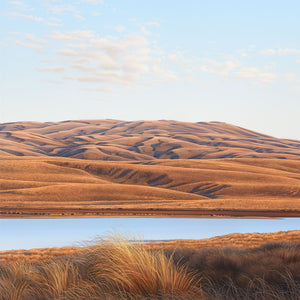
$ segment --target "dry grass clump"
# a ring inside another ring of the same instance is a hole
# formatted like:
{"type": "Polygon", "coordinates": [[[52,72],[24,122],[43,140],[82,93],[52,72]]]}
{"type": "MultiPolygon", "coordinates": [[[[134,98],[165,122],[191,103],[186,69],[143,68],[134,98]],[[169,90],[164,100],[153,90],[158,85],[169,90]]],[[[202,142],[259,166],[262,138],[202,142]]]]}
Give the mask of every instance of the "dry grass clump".
{"type": "Polygon", "coordinates": [[[57,299],[64,300],[83,299],[106,299],[110,300],[123,299],[202,299],[206,300],[213,299],[279,299],[299,300],[300,290],[300,243],[268,243],[255,248],[238,248],[228,247],[224,248],[180,249],[149,249],[145,244],[124,239],[111,238],[102,240],[97,246],[87,248],[70,256],[63,256],[48,260],[38,261],[30,263],[20,262],[0,263],[0,300],[30,300],[57,299]]]}
{"type": "Polygon", "coordinates": [[[175,262],[180,261],[184,263],[188,268],[197,274],[201,279],[202,288],[205,292],[205,299],[299,299],[300,291],[300,243],[277,242],[270,242],[255,248],[246,249],[229,247],[223,248],[209,248],[198,250],[181,249],[174,252],[167,251],[166,255],[172,255],[175,262]]]}
{"type": "Polygon", "coordinates": [[[154,251],[148,251],[143,243],[130,242],[126,239],[122,239],[118,238],[117,240],[104,242],[104,246],[98,247],[88,255],[88,267],[90,274],[95,282],[103,284],[110,290],[117,290],[123,294],[131,297],[138,295],[146,296],[155,295],[196,295],[195,287],[197,283],[194,274],[178,261],[175,265],[171,254],[168,258],[162,250],[154,251]]]}
{"type": "Polygon", "coordinates": [[[103,240],[98,246],[90,247],[71,256],[67,256],[33,263],[17,262],[3,263],[0,267],[0,300],[59,299],[176,299],[192,299],[200,293],[195,275],[179,262],[175,263],[172,256],[167,256],[161,251],[148,251],[142,243],[133,243],[122,238],[108,240],[103,240]]]}

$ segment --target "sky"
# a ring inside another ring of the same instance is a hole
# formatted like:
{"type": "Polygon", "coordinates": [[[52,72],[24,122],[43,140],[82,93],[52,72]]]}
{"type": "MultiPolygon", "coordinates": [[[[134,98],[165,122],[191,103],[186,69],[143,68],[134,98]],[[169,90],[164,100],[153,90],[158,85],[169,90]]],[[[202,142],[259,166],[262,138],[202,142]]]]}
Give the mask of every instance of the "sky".
{"type": "Polygon", "coordinates": [[[288,0],[253,0],[249,1],[225,0],[153,0],[149,1],[131,0],[2,0],[0,12],[0,123],[20,121],[55,121],[85,119],[156,120],[162,119],[197,122],[204,121],[217,121],[229,123],[282,138],[300,139],[300,2],[288,0]]]}

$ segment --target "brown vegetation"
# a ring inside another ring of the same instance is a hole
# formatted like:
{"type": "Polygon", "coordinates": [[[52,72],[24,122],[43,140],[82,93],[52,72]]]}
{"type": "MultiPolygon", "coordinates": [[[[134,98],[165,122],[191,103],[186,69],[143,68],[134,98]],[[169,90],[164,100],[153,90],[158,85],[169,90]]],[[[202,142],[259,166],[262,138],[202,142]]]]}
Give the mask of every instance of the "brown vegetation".
{"type": "Polygon", "coordinates": [[[21,122],[0,124],[0,155],[23,156],[54,156],[80,158],[94,160],[137,160],[176,159],[251,158],[275,158],[300,159],[300,141],[279,139],[225,123],[217,122],[201,122],[195,123],[172,121],[141,121],[127,122],[116,120],[79,120],[72,121],[39,123],[35,122],[21,122]]]}
{"type": "MultiPolygon", "coordinates": [[[[197,250],[205,248],[222,248],[226,247],[245,248],[253,248],[269,242],[279,242],[300,243],[300,230],[294,230],[290,231],[281,231],[273,233],[247,233],[243,234],[239,233],[234,233],[226,235],[197,240],[177,240],[158,242],[145,243],[145,248],[152,250],[159,250],[182,249],[197,250]]],[[[19,249],[21,250],[16,250],[0,251],[0,262],[25,262],[30,263],[38,261],[47,260],[51,258],[57,258],[61,256],[71,256],[76,255],[85,249],[93,247],[91,245],[86,247],[69,247],[39,248],[27,250],[19,249]]]]}
{"type": "Polygon", "coordinates": [[[217,122],[203,123],[192,123],[172,121],[146,121],[126,122],[114,120],[81,120],[55,123],[21,122],[0,124],[0,153],[1,157],[0,172],[0,209],[5,214],[9,208],[15,215],[21,208],[32,209],[50,208],[57,209],[57,214],[64,209],[101,209],[106,208],[139,209],[204,209],[295,210],[300,211],[300,141],[279,139],[224,123],[217,122]]]}
{"type": "Polygon", "coordinates": [[[0,170],[0,209],[12,209],[41,209],[52,208],[58,211],[65,209],[102,209],[106,208],[141,209],[211,209],[300,210],[300,160],[259,159],[173,160],[158,160],[147,162],[112,162],[84,160],[67,158],[39,157],[7,157],[1,159],[0,170]]]}
{"type": "MultiPolygon", "coordinates": [[[[100,244],[79,250],[71,255],[63,255],[54,259],[41,260],[28,263],[20,261],[13,261],[0,264],[0,300],[17,299],[23,300],[32,299],[221,299],[299,299],[300,289],[300,243],[278,242],[271,242],[250,248],[218,247],[182,248],[155,249],[146,244],[128,242],[121,238],[117,239],[103,239],[100,244]]],[[[284,233],[278,233],[282,238],[284,233]]]]}

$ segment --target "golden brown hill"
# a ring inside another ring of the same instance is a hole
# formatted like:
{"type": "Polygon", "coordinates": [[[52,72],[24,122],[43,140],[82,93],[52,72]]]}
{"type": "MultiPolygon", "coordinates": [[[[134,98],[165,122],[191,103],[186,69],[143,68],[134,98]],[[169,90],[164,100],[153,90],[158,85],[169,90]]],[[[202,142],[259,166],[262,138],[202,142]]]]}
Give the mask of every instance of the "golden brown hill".
{"type": "MultiPolygon", "coordinates": [[[[281,243],[279,242],[300,243],[300,230],[295,230],[291,231],[281,231],[273,233],[246,233],[244,234],[236,233],[204,239],[194,240],[176,240],[160,242],[148,242],[145,246],[149,249],[169,250],[180,249],[187,249],[196,251],[200,249],[211,248],[215,247],[221,249],[227,247],[250,248],[254,248],[266,243],[274,242],[281,243]]],[[[48,260],[52,258],[56,258],[61,256],[70,257],[86,250],[88,248],[80,247],[56,247],[52,248],[36,248],[28,250],[12,250],[0,251],[0,263],[17,261],[28,262],[40,262],[44,260],[48,260]]]]}
{"type": "Polygon", "coordinates": [[[242,209],[265,210],[300,210],[300,161],[296,160],[264,159],[220,159],[198,160],[155,160],[143,162],[131,161],[101,161],[54,157],[22,157],[11,156],[2,159],[0,166],[0,212],[16,212],[25,209],[32,209],[31,213],[38,209],[53,209],[60,213],[65,209],[135,209],[242,209]]]}
{"type": "Polygon", "coordinates": [[[6,123],[0,124],[0,155],[23,156],[54,156],[103,160],[140,160],[166,159],[249,158],[275,158],[300,159],[300,141],[279,139],[225,123],[217,122],[206,122],[193,123],[173,121],[141,121],[127,122],[115,120],[78,120],[80,121],[49,122],[45,123],[31,122],[6,123]]]}

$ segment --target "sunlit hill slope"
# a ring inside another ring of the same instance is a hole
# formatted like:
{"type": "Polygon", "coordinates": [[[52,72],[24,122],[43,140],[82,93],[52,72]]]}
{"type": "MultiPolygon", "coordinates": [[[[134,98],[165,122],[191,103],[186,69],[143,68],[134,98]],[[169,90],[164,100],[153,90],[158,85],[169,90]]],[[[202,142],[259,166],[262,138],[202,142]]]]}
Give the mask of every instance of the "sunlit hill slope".
{"type": "Polygon", "coordinates": [[[92,159],[111,160],[140,160],[163,159],[238,158],[277,158],[300,159],[300,141],[280,139],[258,133],[225,123],[215,122],[208,122],[191,123],[172,121],[142,121],[128,122],[113,120],[83,120],[79,121],[67,121],[56,123],[21,122],[0,124],[0,155],[27,156],[53,156],[92,159]]]}
{"type": "Polygon", "coordinates": [[[173,121],[153,121],[127,122],[111,120],[93,120],[91,121],[70,121],[55,123],[42,123],[24,122],[0,124],[0,209],[21,208],[119,208],[139,208],[144,209],[167,208],[211,208],[244,209],[300,209],[300,141],[278,139],[231,125],[217,122],[205,123],[185,123],[173,121]]]}

